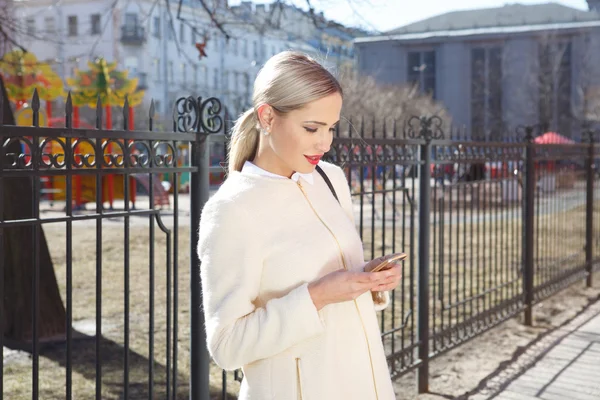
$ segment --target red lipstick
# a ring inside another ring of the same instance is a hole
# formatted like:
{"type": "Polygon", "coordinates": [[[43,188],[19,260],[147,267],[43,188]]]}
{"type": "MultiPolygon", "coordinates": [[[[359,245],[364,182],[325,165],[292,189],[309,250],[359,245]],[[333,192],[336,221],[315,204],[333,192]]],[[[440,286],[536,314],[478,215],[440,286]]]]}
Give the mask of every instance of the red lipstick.
{"type": "Polygon", "coordinates": [[[309,156],[305,155],[306,158],[309,163],[313,165],[317,165],[319,162],[322,156],[322,155],[313,156],[309,156]]]}

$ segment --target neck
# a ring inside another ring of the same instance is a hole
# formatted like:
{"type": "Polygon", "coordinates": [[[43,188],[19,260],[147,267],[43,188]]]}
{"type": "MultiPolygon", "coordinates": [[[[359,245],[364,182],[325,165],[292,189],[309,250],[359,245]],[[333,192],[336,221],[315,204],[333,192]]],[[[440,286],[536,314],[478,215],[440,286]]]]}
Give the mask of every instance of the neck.
{"type": "Polygon", "coordinates": [[[264,170],[269,172],[289,178],[293,175],[294,171],[285,165],[282,161],[274,152],[264,149],[259,149],[255,157],[252,161],[255,165],[264,170]]]}

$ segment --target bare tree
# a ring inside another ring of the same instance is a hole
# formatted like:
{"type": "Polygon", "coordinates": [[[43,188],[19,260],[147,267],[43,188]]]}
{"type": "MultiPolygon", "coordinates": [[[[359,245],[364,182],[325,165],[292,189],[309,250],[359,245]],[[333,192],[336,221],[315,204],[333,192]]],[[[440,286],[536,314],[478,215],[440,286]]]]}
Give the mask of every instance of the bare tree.
{"type": "MultiPolygon", "coordinates": [[[[32,292],[34,289],[32,285],[36,262],[34,258],[38,257],[39,277],[38,336],[41,342],[65,340],[66,317],[45,235],[41,228],[36,240],[33,226],[25,225],[5,229],[5,233],[2,238],[4,251],[0,256],[3,260],[4,269],[3,318],[3,334],[8,345],[29,350],[32,344],[33,322],[31,316],[34,309],[32,292]],[[37,249],[34,245],[34,239],[38,244],[37,249]]],[[[5,220],[21,220],[34,218],[33,211],[35,207],[32,195],[34,186],[30,177],[13,177],[4,179],[4,183],[0,194],[3,198],[2,215],[5,220]]],[[[2,106],[2,124],[11,125],[15,124],[13,115],[3,83],[0,76],[0,106],[2,106]]],[[[14,140],[2,151],[8,154],[21,154],[20,141],[14,140]]],[[[8,168],[8,156],[6,156],[0,168],[8,168]]]]}
{"type": "Polygon", "coordinates": [[[589,39],[585,34],[577,36],[565,36],[558,31],[542,33],[535,37],[525,52],[523,48],[509,49],[503,60],[503,67],[505,78],[514,82],[511,92],[512,111],[507,115],[509,122],[517,115],[527,114],[526,120],[519,123],[538,123],[542,131],[556,131],[565,136],[574,136],[583,120],[600,118],[600,91],[598,87],[600,73],[594,64],[594,46],[590,45],[589,39]]]}
{"type": "MultiPolygon", "coordinates": [[[[285,26],[285,22],[289,22],[287,13],[299,9],[291,0],[273,0],[268,6],[268,12],[253,14],[243,7],[229,7],[227,0],[197,0],[212,22],[228,39],[231,37],[230,26],[242,23],[253,25],[260,32],[275,29],[291,32],[291,27],[285,26]]],[[[305,9],[304,16],[312,22],[316,29],[323,29],[329,27],[334,27],[351,31],[353,29],[345,27],[338,22],[327,20],[319,9],[326,9],[332,0],[305,0],[305,9]]],[[[352,10],[356,10],[356,3],[361,3],[364,5],[369,5],[369,0],[345,0],[352,10]]],[[[178,0],[181,5],[183,0],[178,0]]]]}
{"type": "MultiPolygon", "coordinates": [[[[448,135],[451,118],[444,106],[432,99],[430,95],[421,94],[416,86],[405,85],[401,86],[395,85],[384,86],[377,83],[373,77],[345,76],[341,80],[344,92],[344,103],[342,113],[349,120],[353,115],[352,125],[347,128],[354,131],[352,134],[357,134],[356,130],[361,129],[361,124],[365,124],[365,136],[383,137],[384,125],[385,124],[387,135],[391,137],[395,123],[398,137],[403,136],[404,123],[413,116],[439,116],[444,122],[443,130],[448,135]]],[[[342,129],[341,133],[345,136],[350,134],[346,129],[342,129]]]]}
{"type": "MultiPolygon", "coordinates": [[[[37,238],[38,248],[33,247],[34,227],[25,225],[6,229],[2,238],[4,251],[0,256],[3,260],[4,288],[2,308],[3,322],[3,335],[8,346],[31,349],[34,328],[31,316],[34,308],[32,292],[33,288],[32,284],[36,263],[34,257],[38,256],[39,280],[38,336],[41,342],[64,340],[66,331],[66,317],[51,258],[43,230],[41,228],[37,238]]],[[[3,198],[2,215],[5,220],[19,220],[33,218],[34,205],[32,195],[34,187],[30,177],[14,177],[5,179],[0,194],[3,198]]],[[[16,46],[22,49],[17,39],[21,23],[14,18],[11,0],[0,0],[0,59],[8,51],[16,46]]],[[[15,125],[13,114],[3,82],[0,75],[0,102],[3,125],[15,125]]],[[[0,144],[3,148],[6,143],[11,143],[2,150],[6,154],[20,154],[21,148],[20,141],[4,138],[5,142],[0,144]]],[[[0,168],[9,167],[3,163],[0,168]]],[[[3,160],[8,163],[8,156],[3,160]]]]}
{"type": "Polygon", "coordinates": [[[20,47],[17,41],[16,32],[19,25],[18,21],[14,17],[14,7],[12,0],[0,0],[0,57],[11,48],[15,46],[20,47]]]}

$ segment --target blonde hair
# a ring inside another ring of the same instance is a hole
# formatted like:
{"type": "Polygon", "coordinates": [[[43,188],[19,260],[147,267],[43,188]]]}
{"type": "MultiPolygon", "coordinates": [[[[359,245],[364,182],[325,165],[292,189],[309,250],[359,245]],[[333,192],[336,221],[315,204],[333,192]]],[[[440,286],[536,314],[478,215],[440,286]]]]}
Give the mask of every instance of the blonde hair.
{"type": "Polygon", "coordinates": [[[253,107],[242,114],[237,120],[232,130],[232,138],[230,144],[228,156],[229,172],[241,170],[245,162],[255,157],[259,141],[259,123],[257,111],[261,105],[268,104],[279,114],[285,114],[302,107],[309,103],[335,93],[342,95],[342,88],[334,76],[315,60],[302,53],[290,51],[284,51],[270,58],[260,71],[254,83],[253,100],[253,107]]]}

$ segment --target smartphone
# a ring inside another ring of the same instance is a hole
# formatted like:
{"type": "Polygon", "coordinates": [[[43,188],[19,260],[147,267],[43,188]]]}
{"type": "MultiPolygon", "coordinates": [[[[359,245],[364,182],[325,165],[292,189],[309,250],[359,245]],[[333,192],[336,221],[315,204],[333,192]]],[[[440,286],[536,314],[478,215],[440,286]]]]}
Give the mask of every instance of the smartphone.
{"type": "Polygon", "coordinates": [[[407,254],[405,253],[397,253],[386,257],[385,258],[382,262],[372,269],[370,272],[378,272],[391,267],[392,264],[396,262],[401,261],[407,258],[407,254]]]}

